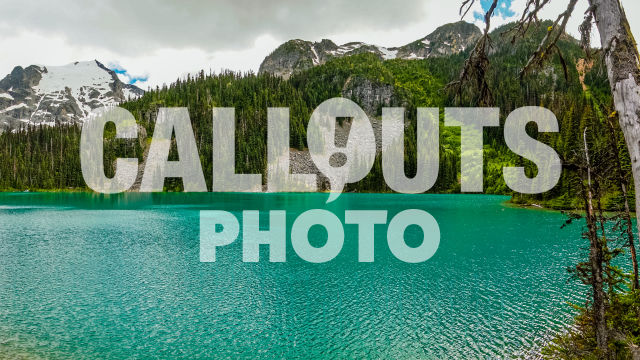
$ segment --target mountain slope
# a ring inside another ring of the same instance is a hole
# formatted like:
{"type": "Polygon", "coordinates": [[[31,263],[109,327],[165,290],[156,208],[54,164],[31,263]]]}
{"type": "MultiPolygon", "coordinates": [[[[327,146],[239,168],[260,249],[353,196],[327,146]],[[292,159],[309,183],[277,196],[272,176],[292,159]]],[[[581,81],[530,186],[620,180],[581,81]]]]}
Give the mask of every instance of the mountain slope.
{"type": "Polygon", "coordinates": [[[112,106],[132,98],[137,98],[145,92],[134,85],[125,84],[118,79],[117,74],[97,61],[74,62],[63,66],[42,66],[32,65],[25,68],[18,66],[14,68],[12,72],[0,81],[0,131],[16,129],[28,125],[51,125],[78,122],[87,115],[93,109],[103,106],[112,106]]]}
{"type": "Polygon", "coordinates": [[[293,73],[298,72],[326,63],[329,59],[344,57],[364,53],[372,53],[385,60],[394,59],[423,59],[433,57],[450,55],[459,53],[474,45],[481,35],[481,30],[474,25],[463,21],[442,25],[433,32],[425,37],[400,47],[389,48],[360,42],[352,42],[338,46],[330,40],[324,39],[319,42],[311,42],[298,39],[288,41],[280,46],[264,59],[259,69],[260,73],[269,73],[286,78],[290,77],[293,73]]]}

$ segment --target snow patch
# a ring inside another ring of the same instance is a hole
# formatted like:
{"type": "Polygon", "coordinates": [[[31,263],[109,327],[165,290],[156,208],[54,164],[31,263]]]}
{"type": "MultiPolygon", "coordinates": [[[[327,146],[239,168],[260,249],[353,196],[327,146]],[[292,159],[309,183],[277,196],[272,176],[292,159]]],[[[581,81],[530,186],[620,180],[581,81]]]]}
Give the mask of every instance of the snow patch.
{"type": "Polygon", "coordinates": [[[397,57],[398,50],[391,50],[387,48],[383,47],[377,47],[378,49],[382,54],[382,56],[385,60],[396,59],[397,57]]]}
{"type": "Polygon", "coordinates": [[[4,113],[18,109],[23,108],[29,107],[24,103],[20,103],[20,104],[13,105],[8,107],[3,110],[0,111],[0,113],[4,113]]]}
{"type": "Polygon", "coordinates": [[[318,65],[320,64],[320,60],[317,52],[314,46],[312,44],[311,48],[313,55],[312,61],[314,66],[318,65]]]}
{"type": "Polygon", "coordinates": [[[366,45],[366,44],[358,42],[359,43],[349,43],[341,45],[338,49],[330,52],[333,55],[343,55],[347,53],[358,49],[366,45]]]}
{"type": "Polygon", "coordinates": [[[125,101],[129,99],[129,98],[134,99],[138,98],[140,95],[137,93],[133,91],[128,88],[124,88],[122,89],[124,98],[125,101]]]}
{"type": "Polygon", "coordinates": [[[74,63],[67,65],[46,67],[47,72],[42,74],[42,78],[40,82],[35,88],[38,93],[48,93],[64,91],[68,88],[76,91],[83,87],[90,87],[95,84],[102,85],[109,85],[113,80],[111,75],[103,69],[94,61],[87,61],[74,63]]]}
{"type": "MultiPolygon", "coordinates": [[[[111,74],[103,68],[99,66],[96,61],[87,61],[83,62],[78,62],[62,66],[45,67],[47,72],[42,74],[42,78],[40,82],[34,89],[36,93],[44,96],[57,97],[53,100],[65,101],[65,96],[68,92],[82,112],[81,117],[88,115],[94,107],[88,103],[97,103],[101,106],[114,106],[118,103],[113,97],[110,86],[114,80],[111,74]]],[[[56,107],[56,103],[49,105],[56,107]]]]}

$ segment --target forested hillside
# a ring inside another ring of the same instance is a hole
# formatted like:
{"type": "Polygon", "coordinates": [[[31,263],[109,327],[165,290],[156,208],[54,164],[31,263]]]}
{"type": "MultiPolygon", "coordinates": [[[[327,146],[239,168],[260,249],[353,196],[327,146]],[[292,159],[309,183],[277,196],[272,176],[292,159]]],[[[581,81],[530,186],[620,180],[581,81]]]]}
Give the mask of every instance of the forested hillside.
{"type": "MultiPolygon", "coordinates": [[[[158,107],[188,106],[207,182],[211,187],[211,152],[216,148],[212,141],[211,126],[212,107],[234,107],[236,111],[236,165],[239,172],[264,174],[266,166],[266,115],[268,107],[290,107],[291,147],[304,151],[306,139],[306,125],[313,109],[323,101],[335,96],[345,96],[359,103],[372,118],[380,117],[382,106],[404,106],[409,124],[406,134],[406,171],[409,176],[415,173],[415,120],[417,107],[441,107],[441,115],[445,106],[473,106],[478,103],[473,89],[466,90],[459,99],[446,89],[447,84],[458,77],[467,53],[419,60],[384,60],[373,54],[364,53],[353,56],[333,59],[323,64],[295,74],[287,80],[267,73],[258,75],[227,72],[219,74],[200,74],[181,79],[166,87],[153,89],[137,100],[121,105],[133,113],[142,129],[138,141],[114,141],[112,128],[107,130],[105,158],[110,159],[120,156],[137,156],[141,161],[152,134],[158,107]]],[[[493,46],[490,52],[491,64],[487,78],[491,88],[495,106],[500,108],[501,122],[514,109],[527,105],[541,105],[553,111],[560,123],[560,133],[540,135],[540,139],[556,149],[565,163],[570,164],[581,149],[584,129],[588,127],[589,141],[602,148],[615,141],[624,164],[628,162],[621,135],[615,121],[612,136],[608,125],[615,115],[610,109],[611,99],[604,67],[596,54],[593,61],[580,61],[585,57],[576,40],[566,36],[559,43],[563,58],[555,55],[550,64],[520,78],[519,72],[547,30],[548,22],[530,30],[525,39],[512,44],[510,37],[501,35],[509,24],[492,32],[493,46]],[[580,63],[585,71],[579,75],[576,65],[580,63]]],[[[54,128],[33,128],[26,132],[5,133],[0,136],[0,189],[6,190],[83,188],[78,149],[80,128],[76,126],[61,126],[54,128]]],[[[523,160],[508,150],[503,141],[502,128],[485,130],[485,193],[512,194],[502,179],[502,166],[524,164],[523,160]]],[[[432,192],[459,192],[460,161],[459,130],[442,126],[441,120],[440,135],[440,171],[438,181],[432,192]]],[[[558,185],[551,191],[538,197],[515,197],[515,201],[535,202],[561,208],[580,206],[574,200],[574,181],[569,166],[558,185]]],[[[382,176],[381,162],[379,157],[370,175],[360,182],[349,186],[349,191],[388,191],[382,176]]],[[[605,207],[620,202],[619,193],[610,189],[605,196],[605,207]]],[[[180,190],[180,181],[167,181],[167,190],[180,190]]],[[[533,176],[536,167],[525,163],[533,176]]]]}

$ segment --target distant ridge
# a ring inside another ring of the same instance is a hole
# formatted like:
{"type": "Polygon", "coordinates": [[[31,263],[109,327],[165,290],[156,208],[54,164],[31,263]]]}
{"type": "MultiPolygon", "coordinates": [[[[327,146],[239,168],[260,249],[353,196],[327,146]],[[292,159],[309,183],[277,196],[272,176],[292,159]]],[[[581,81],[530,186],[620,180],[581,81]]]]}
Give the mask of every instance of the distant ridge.
{"type": "Polygon", "coordinates": [[[360,42],[351,42],[339,46],[330,40],[324,39],[319,42],[313,42],[297,39],[288,41],[281,45],[265,58],[260,66],[259,73],[269,73],[286,78],[290,77],[293,73],[305,70],[314,66],[320,65],[332,58],[348,56],[366,52],[373,53],[384,59],[423,59],[431,57],[452,55],[462,52],[474,45],[481,35],[481,31],[477,26],[463,21],[442,25],[430,34],[422,38],[400,47],[389,48],[360,42]]]}

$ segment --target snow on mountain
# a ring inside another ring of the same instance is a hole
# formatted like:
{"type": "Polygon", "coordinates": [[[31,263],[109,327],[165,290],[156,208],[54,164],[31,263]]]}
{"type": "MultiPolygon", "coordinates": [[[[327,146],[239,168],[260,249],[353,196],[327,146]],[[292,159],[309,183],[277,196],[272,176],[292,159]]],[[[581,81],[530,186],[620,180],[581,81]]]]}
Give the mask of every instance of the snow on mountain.
{"type": "Polygon", "coordinates": [[[0,81],[0,131],[13,130],[29,125],[51,125],[81,122],[93,109],[104,106],[114,106],[130,98],[140,97],[144,91],[132,85],[122,83],[114,72],[97,61],[84,61],[61,66],[44,66],[32,65],[25,68],[18,66],[14,68],[12,72],[0,81]]]}

